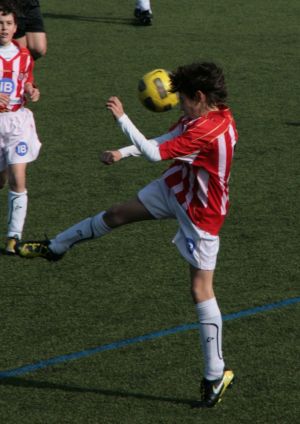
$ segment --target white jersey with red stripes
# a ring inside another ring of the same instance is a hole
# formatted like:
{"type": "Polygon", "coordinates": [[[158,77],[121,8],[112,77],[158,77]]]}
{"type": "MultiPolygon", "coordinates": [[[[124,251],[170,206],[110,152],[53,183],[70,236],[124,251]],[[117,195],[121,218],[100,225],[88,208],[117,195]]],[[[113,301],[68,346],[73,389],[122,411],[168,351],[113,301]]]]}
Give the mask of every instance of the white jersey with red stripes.
{"type": "Polygon", "coordinates": [[[33,70],[34,62],[27,48],[20,47],[16,41],[12,41],[13,56],[11,57],[1,54],[1,48],[0,51],[0,92],[10,96],[10,100],[8,105],[5,109],[5,111],[15,111],[21,108],[26,102],[24,91],[25,83],[33,83],[33,70]]]}
{"type": "Polygon", "coordinates": [[[234,149],[238,137],[233,117],[229,108],[221,105],[218,110],[212,111],[206,115],[194,120],[188,120],[182,117],[175,126],[181,134],[159,145],[160,155],[163,160],[176,159],[165,173],[164,178],[167,185],[174,193],[178,201],[182,206],[194,224],[201,229],[217,236],[223,223],[229,207],[229,190],[228,186],[234,149]]]}

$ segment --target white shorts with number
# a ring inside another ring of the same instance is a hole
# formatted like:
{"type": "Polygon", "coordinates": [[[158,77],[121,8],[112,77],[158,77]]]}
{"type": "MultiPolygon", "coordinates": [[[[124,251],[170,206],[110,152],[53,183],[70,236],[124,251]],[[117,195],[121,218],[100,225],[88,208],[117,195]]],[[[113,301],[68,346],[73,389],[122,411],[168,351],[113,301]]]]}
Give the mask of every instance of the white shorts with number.
{"type": "Polygon", "coordinates": [[[26,163],[34,161],[38,156],[41,145],[36,130],[34,118],[32,112],[26,108],[22,108],[15,112],[8,112],[0,113],[0,171],[2,171],[9,165],[20,163],[26,163]]]}
{"type": "Polygon", "coordinates": [[[217,256],[219,249],[219,237],[208,233],[200,229],[194,225],[184,210],[178,202],[174,194],[167,186],[163,179],[157,179],[139,191],[138,197],[149,212],[157,219],[176,218],[179,224],[179,229],[173,240],[182,256],[192,265],[197,269],[208,270],[214,270],[216,265],[217,256]]]}

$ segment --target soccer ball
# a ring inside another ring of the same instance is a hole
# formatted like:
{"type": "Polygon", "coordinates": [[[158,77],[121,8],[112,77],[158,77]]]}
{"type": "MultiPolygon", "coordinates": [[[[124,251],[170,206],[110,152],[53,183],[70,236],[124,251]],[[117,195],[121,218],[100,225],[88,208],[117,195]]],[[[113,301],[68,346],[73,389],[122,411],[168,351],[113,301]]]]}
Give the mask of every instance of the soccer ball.
{"type": "Polygon", "coordinates": [[[140,81],[138,85],[138,95],[141,102],[146,108],[154,112],[162,112],[167,111],[171,109],[178,104],[178,93],[170,93],[171,84],[169,72],[163,69],[155,69],[144,75],[140,81]]]}

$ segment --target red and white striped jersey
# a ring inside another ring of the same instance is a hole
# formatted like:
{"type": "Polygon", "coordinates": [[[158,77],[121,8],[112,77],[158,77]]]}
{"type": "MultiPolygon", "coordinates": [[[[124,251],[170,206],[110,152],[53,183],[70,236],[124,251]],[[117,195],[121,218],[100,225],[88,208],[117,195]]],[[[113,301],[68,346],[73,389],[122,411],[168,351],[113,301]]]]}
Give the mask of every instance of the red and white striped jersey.
{"type": "Polygon", "coordinates": [[[223,223],[229,207],[229,181],[231,164],[235,145],[238,137],[233,117],[229,108],[222,106],[218,110],[210,112],[206,115],[194,120],[188,120],[182,117],[175,126],[181,129],[181,134],[174,138],[161,144],[159,148],[162,159],[176,159],[164,174],[165,182],[174,193],[178,201],[186,211],[191,220],[197,227],[214,235],[218,234],[223,223]]]}
{"type": "Polygon", "coordinates": [[[18,50],[15,55],[11,59],[7,60],[0,54],[0,92],[10,96],[10,102],[4,111],[15,111],[21,108],[26,102],[24,91],[25,84],[29,82],[33,84],[33,70],[34,62],[27,48],[20,47],[16,41],[12,41],[18,50]]]}

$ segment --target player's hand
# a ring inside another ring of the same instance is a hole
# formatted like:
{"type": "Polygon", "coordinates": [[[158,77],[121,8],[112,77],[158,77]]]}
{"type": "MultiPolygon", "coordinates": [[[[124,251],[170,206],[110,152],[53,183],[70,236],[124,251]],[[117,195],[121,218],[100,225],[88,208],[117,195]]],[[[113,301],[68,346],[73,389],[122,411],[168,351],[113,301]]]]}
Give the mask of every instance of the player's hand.
{"type": "Polygon", "coordinates": [[[117,151],[106,151],[101,154],[100,159],[104,164],[109,165],[110,165],[122,159],[122,156],[119,150],[115,150],[117,151]]]}
{"type": "Polygon", "coordinates": [[[32,102],[37,102],[39,100],[40,96],[40,92],[38,88],[33,86],[32,84],[26,84],[25,89],[26,94],[27,94],[32,102]]]}
{"type": "Polygon", "coordinates": [[[117,96],[113,96],[109,98],[106,104],[107,109],[111,111],[113,115],[116,119],[120,118],[124,113],[124,111],[122,103],[117,96]]]}
{"type": "Polygon", "coordinates": [[[1,93],[0,94],[0,107],[1,109],[5,109],[9,103],[9,96],[7,94],[1,93]]]}

